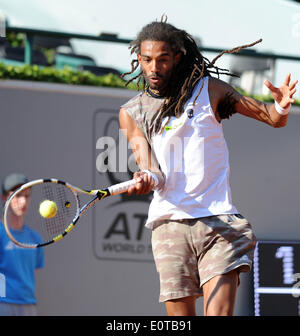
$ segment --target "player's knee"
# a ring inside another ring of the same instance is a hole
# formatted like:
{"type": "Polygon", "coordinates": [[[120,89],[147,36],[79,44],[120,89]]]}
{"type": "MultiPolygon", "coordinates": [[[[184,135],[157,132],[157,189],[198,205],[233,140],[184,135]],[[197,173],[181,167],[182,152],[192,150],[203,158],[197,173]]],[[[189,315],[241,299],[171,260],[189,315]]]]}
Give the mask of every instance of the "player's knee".
{"type": "Polygon", "coordinates": [[[196,314],[195,304],[196,298],[194,297],[185,297],[187,298],[178,299],[167,301],[165,302],[168,315],[169,316],[195,316],[196,314]]]}
{"type": "Polygon", "coordinates": [[[231,305],[225,304],[223,305],[214,305],[210,307],[207,307],[206,314],[206,316],[232,316],[233,314],[233,308],[231,305]]]}

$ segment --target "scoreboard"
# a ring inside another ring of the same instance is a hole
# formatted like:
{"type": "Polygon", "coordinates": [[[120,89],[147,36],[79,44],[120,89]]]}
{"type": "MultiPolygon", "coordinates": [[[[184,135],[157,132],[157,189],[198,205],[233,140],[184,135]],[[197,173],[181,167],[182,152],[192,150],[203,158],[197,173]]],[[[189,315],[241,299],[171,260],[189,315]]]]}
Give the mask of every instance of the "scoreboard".
{"type": "Polygon", "coordinates": [[[256,247],[254,256],[253,269],[254,303],[254,316],[300,316],[300,241],[258,241],[256,247]]]}

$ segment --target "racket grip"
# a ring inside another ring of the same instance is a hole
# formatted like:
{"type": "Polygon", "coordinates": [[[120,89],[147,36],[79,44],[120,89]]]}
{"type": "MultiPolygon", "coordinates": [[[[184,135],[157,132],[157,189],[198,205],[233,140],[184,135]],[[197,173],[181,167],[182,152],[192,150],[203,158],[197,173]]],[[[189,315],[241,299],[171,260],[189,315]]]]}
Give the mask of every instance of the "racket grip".
{"type": "Polygon", "coordinates": [[[117,195],[123,193],[127,191],[129,187],[134,186],[136,184],[136,180],[135,179],[131,179],[133,180],[126,181],[112,186],[108,188],[109,191],[111,195],[117,195]]]}

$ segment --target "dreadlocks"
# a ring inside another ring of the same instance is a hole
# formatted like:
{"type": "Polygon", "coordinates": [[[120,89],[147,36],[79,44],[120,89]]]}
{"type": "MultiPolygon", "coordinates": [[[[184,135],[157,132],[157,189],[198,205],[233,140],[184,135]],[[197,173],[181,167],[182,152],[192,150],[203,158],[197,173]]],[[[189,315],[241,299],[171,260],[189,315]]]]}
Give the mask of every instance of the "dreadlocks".
{"type": "MultiPolygon", "coordinates": [[[[222,74],[233,76],[228,70],[219,68],[214,63],[224,54],[238,53],[241,49],[250,47],[262,41],[261,39],[251,44],[240,46],[233,49],[224,51],[214,58],[211,62],[201,54],[197,45],[193,38],[186,31],[178,29],[172,25],[168,23],[162,18],[161,22],[153,22],[145,26],[138,35],[136,39],[130,45],[131,54],[139,54],[142,42],[147,40],[154,41],[163,41],[169,43],[175,55],[181,52],[182,56],[180,61],[172,73],[167,90],[164,101],[159,111],[160,114],[153,129],[156,134],[161,128],[163,118],[174,116],[178,117],[184,112],[184,105],[191,96],[195,86],[201,78],[215,74],[219,77],[222,74]]],[[[141,81],[143,92],[147,89],[148,85],[144,77],[142,69],[136,76],[127,81],[126,85],[135,80],[136,80],[139,89],[141,81]]],[[[131,63],[131,71],[123,74],[122,77],[134,73],[139,67],[138,59],[134,59],[131,63]]],[[[200,93],[203,86],[203,82],[194,100],[194,104],[200,93]]]]}

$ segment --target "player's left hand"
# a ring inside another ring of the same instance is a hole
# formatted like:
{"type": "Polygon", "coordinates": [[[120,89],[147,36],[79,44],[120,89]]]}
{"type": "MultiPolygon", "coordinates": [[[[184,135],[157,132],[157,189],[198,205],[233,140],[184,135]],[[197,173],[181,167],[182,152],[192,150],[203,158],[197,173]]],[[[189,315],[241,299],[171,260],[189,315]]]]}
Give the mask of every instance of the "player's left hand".
{"type": "Polygon", "coordinates": [[[298,82],[298,80],[294,80],[290,85],[291,78],[291,74],[288,74],[284,82],[279,88],[275,87],[267,80],[264,83],[269,89],[275,101],[284,109],[288,108],[290,104],[294,103],[296,99],[292,98],[296,91],[296,86],[298,82]]]}

